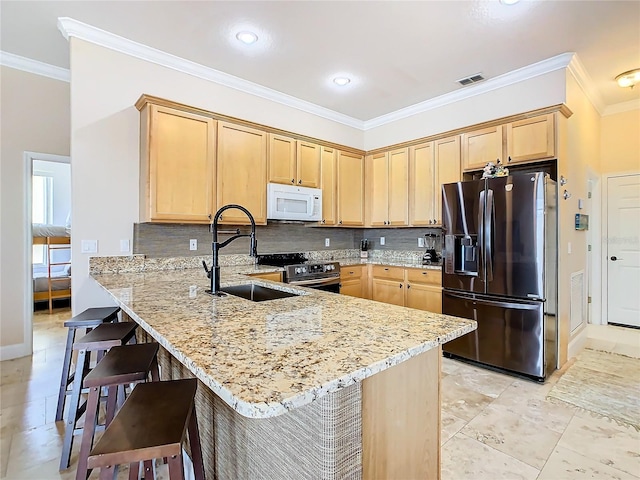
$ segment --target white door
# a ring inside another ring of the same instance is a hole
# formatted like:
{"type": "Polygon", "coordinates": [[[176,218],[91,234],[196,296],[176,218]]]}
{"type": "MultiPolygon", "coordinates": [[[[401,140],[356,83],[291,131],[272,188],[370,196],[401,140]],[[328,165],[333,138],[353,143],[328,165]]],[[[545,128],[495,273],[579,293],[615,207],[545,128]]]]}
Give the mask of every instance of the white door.
{"type": "Polygon", "coordinates": [[[607,258],[608,300],[608,323],[612,323],[640,327],[640,174],[608,178],[607,238],[606,247],[607,258]]]}

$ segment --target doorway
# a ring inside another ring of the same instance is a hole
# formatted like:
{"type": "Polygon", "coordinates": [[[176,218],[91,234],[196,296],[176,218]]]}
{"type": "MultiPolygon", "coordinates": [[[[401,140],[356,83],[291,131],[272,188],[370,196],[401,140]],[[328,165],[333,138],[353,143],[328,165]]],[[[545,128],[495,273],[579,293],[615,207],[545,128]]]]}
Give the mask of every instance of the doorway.
{"type": "Polygon", "coordinates": [[[640,284],[640,174],[632,174],[606,177],[606,209],[605,232],[603,240],[604,259],[603,272],[606,276],[606,307],[603,309],[607,323],[622,326],[640,328],[640,296],[637,289],[640,284]]]}

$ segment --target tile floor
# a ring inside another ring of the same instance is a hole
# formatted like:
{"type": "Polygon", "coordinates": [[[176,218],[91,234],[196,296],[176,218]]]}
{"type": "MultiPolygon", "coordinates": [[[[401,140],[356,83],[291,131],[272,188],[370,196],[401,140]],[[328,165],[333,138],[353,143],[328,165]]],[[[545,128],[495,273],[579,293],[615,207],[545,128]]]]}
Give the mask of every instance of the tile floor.
{"type": "MultiPolygon", "coordinates": [[[[640,479],[640,434],[635,429],[546,401],[545,397],[562,372],[556,372],[548,382],[542,385],[486,370],[448,359],[443,359],[442,400],[442,480],[523,479],[557,480],[588,479],[640,479]]],[[[50,315],[45,312],[34,314],[34,353],[32,357],[0,362],[0,479],[74,479],[77,450],[72,451],[72,467],[66,471],[58,472],[64,424],[54,422],[58,385],[66,332],[61,323],[71,315],[67,308],[50,315]]],[[[159,478],[166,477],[166,472],[159,470],[159,478]]],[[[126,478],[126,469],[118,476],[126,478]]],[[[94,472],[90,478],[95,479],[99,476],[94,472]]]]}

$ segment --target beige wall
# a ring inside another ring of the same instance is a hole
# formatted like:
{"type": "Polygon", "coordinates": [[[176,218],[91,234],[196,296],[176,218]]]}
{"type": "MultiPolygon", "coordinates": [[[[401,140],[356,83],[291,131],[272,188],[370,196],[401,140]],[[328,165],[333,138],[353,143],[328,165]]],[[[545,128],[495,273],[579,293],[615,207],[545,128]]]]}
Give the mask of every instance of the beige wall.
{"type": "Polygon", "coordinates": [[[25,289],[28,280],[27,273],[28,251],[31,240],[25,237],[25,226],[29,220],[25,211],[25,161],[23,155],[25,151],[62,155],[69,155],[69,129],[70,123],[69,110],[69,83],[44,77],[2,66],[1,71],[1,137],[0,192],[1,204],[0,287],[0,358],[30,354],[31,338],[25,338],[25,325],[29,325],[32,311],[30,299],[26,299],[25,289]]]}
{"type": "Polygon", "coordinates": [[[601,121],[601,173],[606,174],[611,173],[634,172],[640,172],[640,108],[630,111],[604,116],[601,121]]]}

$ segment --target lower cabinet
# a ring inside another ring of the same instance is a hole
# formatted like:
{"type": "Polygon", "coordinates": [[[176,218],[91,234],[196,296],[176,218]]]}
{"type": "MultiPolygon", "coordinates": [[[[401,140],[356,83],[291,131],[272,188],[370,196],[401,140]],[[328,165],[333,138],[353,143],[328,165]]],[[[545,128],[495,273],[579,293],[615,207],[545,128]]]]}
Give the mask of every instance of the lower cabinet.
{"type": "Polygon", "coordinates": [[[371,299],[377,301],[438,313],[442,313],[441,270],[430,270],[374,265],[372,269],[371,290],[371,299]]]}
{"type": "Polygon", "coordinates": [[[400,267],[385,266],[379,265],[372,265],[371,298],[372,300],[401,306],[405,306],[404,295],[405,297],[404,278],[404,268],[400,267]]]}
{"type": "Polygon", "coordinates": [[[282,282],[282,272],[266,272],[268,273],[263,273],[249,274],[250,277],[274,281],[277,282],[282,282]]]}
{"type": "Polygon", "coordinates": [[[367,265],[355,265],[353,266],[345,266],[341,267],[340,278],[340,293],[346,295],[362,298],[368,298],[367,289],[367,265]]]}

